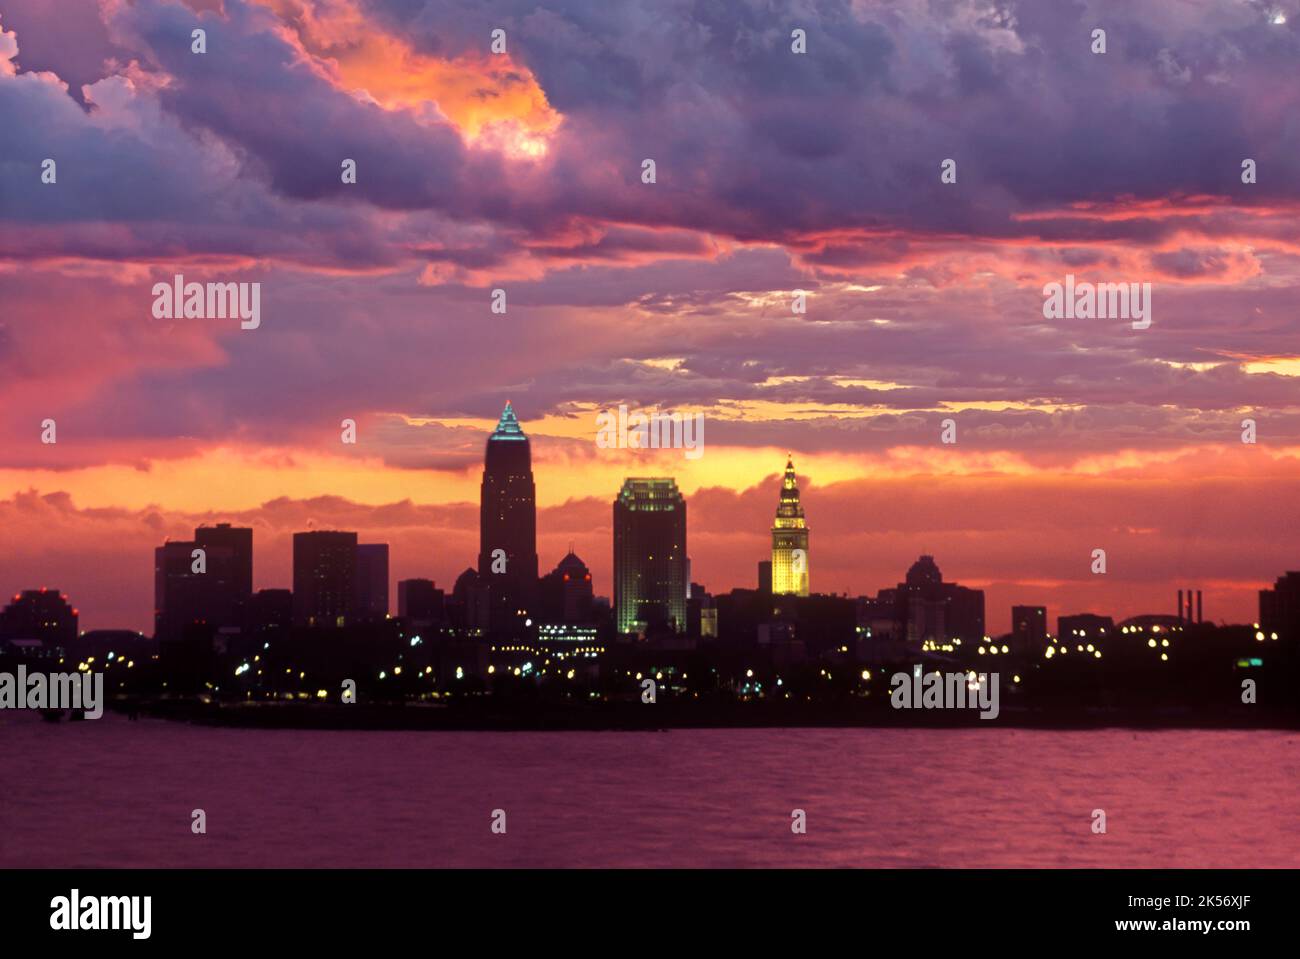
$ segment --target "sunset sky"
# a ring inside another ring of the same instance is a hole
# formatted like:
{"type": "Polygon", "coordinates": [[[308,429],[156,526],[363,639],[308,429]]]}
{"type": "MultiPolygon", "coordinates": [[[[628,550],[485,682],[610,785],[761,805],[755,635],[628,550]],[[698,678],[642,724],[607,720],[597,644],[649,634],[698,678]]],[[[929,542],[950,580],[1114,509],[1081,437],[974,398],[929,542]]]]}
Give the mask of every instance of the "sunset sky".
{"type": "Polygon", "coordinates": [[[1050,614],[1172,612],[1178,587],[1203,588],[1206,618],[1253,621],[1257,590],[1300,562],[1300,0],[806,2],[566,0],[4,0],[0,16],[0,596],[44,584],[68,592],[86,628],[152,628],[152,547],[210,521],[255,527],[255,587],[288,587],[293,531],[340,527],[391,545],[391,579],[428,575],[446,587],[475,560],[483,442],[508,398],[534,444],[540,567],[549,571],[572,544],[610,595],[612,501],[625,475],[674,475],[687,496],[693,578],[715,592],[755,584],[788,452],[798,469],[809,526],[812,589],[861,595],[896,583],[920,553],[933,553],[946,578],[986,590],[989,630],[1008,630],[1011,603],[1047,604],[1050,614]],[[597,448],[596,413],[617,406],[705,413],[704,456],[597,448]],[[261,283],[261,328],[221,319],[155,320],[151,287],[182,272],[187,280],[261,283]],[[1079,280],[1153,285],[1151,328],[1116,319],[1043,319],[1043,284],[1079,280]],[[1094,548],[1107,549],[1109,573],[1089,572],[1094,548]],[[358,444],[340,442],[342,419],[357,420],[358,444]],[[490,311],[492,289],[507,290],[508,313],[490,311]],[[958,443],[939,442],[944,418],[957,421],[958,443]],[[792,291],[808,290],[807,314],[791,313],[792,291]],[[1241,443],[1242,419],[1257,421],[1258,443],[1241,443]],[[792,29],[807,31],[807,54],[791,53],[792,29]],[[340,182],[343,159],[357,161],[357,184],[340,182]],[[490,52],[492,29],[506,30],[507,53],[490,52]],[[940,183],[944,159],[957,160],[957,183],[940,183]],[[40,442],[44,419],[57,421],[57,444],[40,442]],[[44,159],[57,160],[57,183],[40,182],[44,159]],[[1107,30],[1107,53],[1091,52],[1093,29],[1107,30]],[[207,53],[191,53],[193,29],[206,30],[207,53]],[[1256,161],[1258,183],[1242,184],[1243,159],[1256,161]],[[643,159],[656,160],[657,183],[641,182],[643,159]]]}

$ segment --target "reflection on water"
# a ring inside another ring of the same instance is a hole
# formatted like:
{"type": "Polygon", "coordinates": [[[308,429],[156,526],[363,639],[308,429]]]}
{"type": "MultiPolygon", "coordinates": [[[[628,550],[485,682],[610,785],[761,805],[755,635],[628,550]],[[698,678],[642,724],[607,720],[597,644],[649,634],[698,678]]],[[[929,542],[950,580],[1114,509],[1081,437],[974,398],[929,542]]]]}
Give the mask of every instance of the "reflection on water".
{"type": "Polygon", "coordinates": [[[209,728],[113,716],[82,724],[47,724],[26,713],[0,714],[0,867],[25,866],[590,866],[1295,867],[1300,860],[1297,732],[842,729],[679,730],[655,733],[458,733],[270,731],[209,728]],[[792,835],[789,816],[795,807],[807,811],[808,834],[792,835]],[[191,810],[206,810],[208,834],[191,834],[191,810]],[[1091,833],[1092,809],[1106,810],[1108,834],[1091,833]],[[506,810],[507,834],[490,833],[491,814],[506,810]]]}

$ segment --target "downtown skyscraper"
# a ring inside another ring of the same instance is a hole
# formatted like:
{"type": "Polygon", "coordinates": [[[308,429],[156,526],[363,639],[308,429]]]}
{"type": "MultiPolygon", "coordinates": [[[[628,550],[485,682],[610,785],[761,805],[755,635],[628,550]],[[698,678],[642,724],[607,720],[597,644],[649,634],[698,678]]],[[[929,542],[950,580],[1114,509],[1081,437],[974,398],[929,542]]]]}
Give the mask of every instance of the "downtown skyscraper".
{"type": "Polygon", "coordinates": [[[243,628],[252,594],[253,529],[221,524],[196,528],[193,541],[168,541],[154,550],[155,637],[164,640],[176,640],[194,632],[243,628]]]}
{"type": "Polygon", "coordinates": [[[689,581],[686,534],[686,503],[673,478],[628,478],[613,505],[614,554],[613,559],[616,627],[619,633],[633,633],[670,628],[677,633],[685,631],[687,587],[689,581]]]}
{"type": "Polygon", "coordinates": [[[295,533],[293,537],[293,622],[298,626],[341,628],[354,618],[358,535],[354,532],[314,530],[295,533]]]}
{"type": "Polygon", "coordinates": [[[490,625],[493,630],[508,629],[518,621],[526,619],[535,604],[538,586],[538,561],[536,547],[536,499],[529,440],[522,430],[511,404],[507,402],[495,430],[487,439],[480,502],[480,548],[478,560],[479,581],[490,588],[490,625]]]}
{"type": "Polygon", "coordinates": [[[772,530],[772,594],[777,595],[809,596],[809,534],[797,484],[792,458],[788,458],[772,530]]]}

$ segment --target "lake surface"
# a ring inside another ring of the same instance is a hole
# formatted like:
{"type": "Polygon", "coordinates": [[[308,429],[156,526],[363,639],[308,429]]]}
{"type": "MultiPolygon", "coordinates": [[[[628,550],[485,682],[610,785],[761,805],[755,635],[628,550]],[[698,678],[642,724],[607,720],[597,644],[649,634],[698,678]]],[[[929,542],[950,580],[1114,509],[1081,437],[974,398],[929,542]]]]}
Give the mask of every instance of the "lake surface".
{"type": "Polygon", "coordinates": [[[971,729],[739,729],[654,732],[328,732],[213,728],[108,715],[96,722],[49,724],[26,712],[0,712],[0,867],[286,867],[667,866],[690,867],[1294,867],[1300,864],[1300,735],[1294,732],[971,729]],[[791,834],[791,810],[807,812],[807,835],[791,834]],[[191,810],[206,810],[207,835],[191,833],[191,810]],[[506,835],[489,831],[494,808],[506,810],[506,835]],[[1092,810],[1106,812],[1107,834],[1092,833],[1092,810]]]}

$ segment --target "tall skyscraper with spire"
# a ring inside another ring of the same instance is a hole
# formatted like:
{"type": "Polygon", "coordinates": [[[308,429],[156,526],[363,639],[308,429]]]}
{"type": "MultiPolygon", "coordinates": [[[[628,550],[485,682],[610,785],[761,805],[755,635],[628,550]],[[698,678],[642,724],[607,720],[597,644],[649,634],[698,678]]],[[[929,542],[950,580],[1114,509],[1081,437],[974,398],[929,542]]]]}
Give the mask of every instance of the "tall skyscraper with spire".
{"type": "Polygon", "coordinates": [[[772,591],[774,595],[809,596],[809,534],[797,484],[792,458],[788,458],[772,531],[772,591]]]}
{"type": "Polygon", "coordinates": [[[487,440],[480,503],[480,548],[478,567],[480,582],[489,587],[491,608],[490,625],[493,630],[507,630],[530,615],[536,600],[538,581],[535,490],[529,441],[522,430],[511,404],[507,402],[495,430],[487,440]]]}

